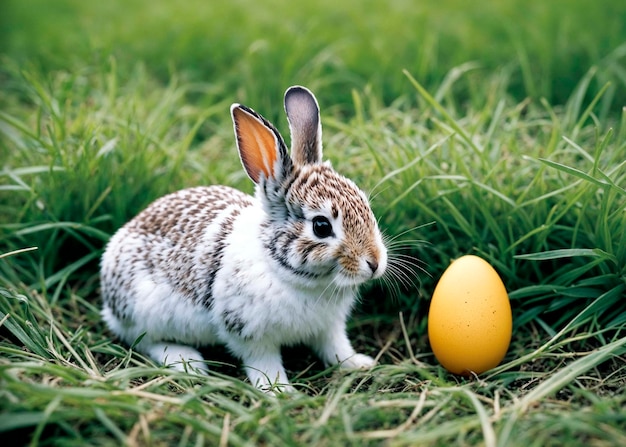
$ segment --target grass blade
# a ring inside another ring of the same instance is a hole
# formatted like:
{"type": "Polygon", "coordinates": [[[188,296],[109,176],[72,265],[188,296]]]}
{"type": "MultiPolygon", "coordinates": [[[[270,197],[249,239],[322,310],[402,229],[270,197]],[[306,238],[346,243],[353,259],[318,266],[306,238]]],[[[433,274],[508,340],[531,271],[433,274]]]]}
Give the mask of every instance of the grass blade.
{"type": "Polygon", "coordinates": [[[613,342],[608,344],[560,369],[549,378],[543,381],[522,398],[517,406],[520,412],[526,412],[533,404],[550,395],[571,384],[575,379],[591,369],[596,367],[605,361],[613,357],[623,355],[626,351],[626,336],[613,342]]]}

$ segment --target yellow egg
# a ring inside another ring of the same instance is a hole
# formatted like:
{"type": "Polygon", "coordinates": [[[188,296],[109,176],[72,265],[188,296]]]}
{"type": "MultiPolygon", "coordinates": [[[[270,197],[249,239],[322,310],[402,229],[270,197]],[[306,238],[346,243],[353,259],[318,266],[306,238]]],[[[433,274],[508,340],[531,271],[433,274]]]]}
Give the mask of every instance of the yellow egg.
{"type": "Polygon", "coordinates": [[[428,318],[428,335],[433,352],[440,363],[450,372],[461,375],[479,374],[497,366],[503,359],[508,349],[512,332],[512,314],[509,300],[504,284],[497,273],[490,264],[478,256],[465,255],[452,262],[442,275],[433,293],[428,318]]]}

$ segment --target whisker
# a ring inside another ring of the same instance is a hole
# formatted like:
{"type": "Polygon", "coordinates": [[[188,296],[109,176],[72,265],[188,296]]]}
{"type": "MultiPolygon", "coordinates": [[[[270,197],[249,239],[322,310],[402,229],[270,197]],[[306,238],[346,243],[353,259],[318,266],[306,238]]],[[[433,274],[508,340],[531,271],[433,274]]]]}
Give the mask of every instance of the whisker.
{"type": "Polygon", "coordinates": [[[419,243],[420,245],[425,243],[425,241],[410,240],[404,241],[393,238],[388,244],[389,253],[387,271],[384,277],[383,283],[396,295],[400,295],[402,289],[409,289],[414,288],[418,289],[421,283],[418,272],[431,276],[425,267],[426,265],[425,261],[406,253],[400,253],[396,250],[405,249],[412,249],[419,243]]]}
{"type": "Polygon", "coordinates": [[[395,254],[389,257],[391,263],[392,262],[399,266],[407,268],[410,267],[410,270],[415,269],[420,271],[426,274],[431,277],[430,273],[425,269],[426,262],[418,258],[409,255],[399,254],[395,254]]]}
{"type": "Polygon", "coordinates": [[[398,261],[396,262],[405,263],[417,266],[422,266],[426,265],[426,261],[419,257],[412,254],[393,251],[393,252],[388,253],[388,259],[390,260],[392,259],[398,261]]]}
{"type": "Polygon", "coordinates": [[[407,229],[401,232],[390,237],[386,234],[384,235],[385,241],[389,243],[393,242],[399,238],[409,233],[419,229],[424,228],[431,225],[435,225],[436,224],[435,220],[430,222],[426,223],[415,226],[407,229]]]}
{"type": "Polygon", "coordinates": [[[402,266],[396,265],[391,265],[389,270],[389,274],[404,286],[407,287],[414,286],[416,285],[414,281],[407,271],[402,266]]]}
{"type": "Polygon", "coordinates": [[[353,289],[352,291],[354,295],[355,299],[356,302],[360,304],[362,303],[362,295],[358,292],[360,292],[360,289],[356,286],[351,289],[353,289]]]}
{"type": "Polygon", "coordinates": [[[323,298],[324,297],[331,286],[335,286],[331,292],[328,300],[327,301],[326,306],[328,306],[328,302],[333,299],[333,296],[336,292],[337,287],[332,280],[326,286],[320,293],[317,298],[314,304],[316,307],[323,298]]]}
{"type": "Polygon", "coordinates": [[[415,256],[409,254],[401,253],[392,253],[389,257],[393,259],[394,259],[402,261],[410,262],[417,265],[425,264],[425,261],[415,256]]]}
{"type": "Polygon", "coordinates": [[[395,278],[400,281],[404,284],[407,282],[411,282],[412,275],[411,277],[412,270],[405,265],[400,264],[396,262],[391,262],[388,267],[389,269],[389,273],[395,278]]]}
{"type": "Polygon", "coordinates": [[[403,248],[407,249],[410,248],[416,248],[427,245],[431,244],[430,242],[422,239],[412,239],[408,240],[399,240],[388,242],[386,245],[388,249],[392,249],[403,248]]]}
{"type": "Polygon", "coordinates": [[[382,276],[379,280],[383,285],[386,290],[390,293],[392,300],[396,300],[400,295],[401,291],[400,287],[396,281],[391,281],[393,279],[388,276],[393,275],[390,271],[389,275],[382,276]]]}

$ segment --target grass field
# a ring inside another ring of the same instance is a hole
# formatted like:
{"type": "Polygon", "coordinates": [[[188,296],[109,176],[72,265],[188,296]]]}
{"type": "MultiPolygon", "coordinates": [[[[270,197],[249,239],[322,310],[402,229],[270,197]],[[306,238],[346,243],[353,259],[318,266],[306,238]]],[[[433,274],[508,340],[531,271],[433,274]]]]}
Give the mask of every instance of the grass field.
{"type": "Polygon", "coordinates": [[[231,1],[229,5],[196,0],[184,2],[151,1],[5,0],[0,8],[0,435],[3,445],[164,445],[355,445],[626,446],[626,21],[624,1],[555,0],[550,2],[527,0],[344,2],[231,1]],[[347,373],[323,367],[308,350],[288,348],[283,357],[300,393],[270,398],[247,384],[240,364],[220,348],[207,351],[212,374],[198,377],[160,368],[113,338],[99,318],[98,260],[110,235],[154,198],[185,186],[220,183],[253,190],[237,158],[228,108],[235,101],[251,106],[288,133],[281,102],[284,90],[291,84],[305,84],[317,94],[323,115],[325,153],[335,167],[371,193],[372,205],[397,254],[417,257],[423,270],[414,270],[411,281],[382,281],[363,289],[362,301],[350,323],[351,336],[360,350],[378,358],[379,364],[373,371],[347,373]],[[448,374],[435,360],[427,340],[427,310],[435,283],[451,260],[467,252],[483,256],[498,270],[508,289],[515,320],[510,349],[502,365],[477,377],[463,378],[448,374]]]}

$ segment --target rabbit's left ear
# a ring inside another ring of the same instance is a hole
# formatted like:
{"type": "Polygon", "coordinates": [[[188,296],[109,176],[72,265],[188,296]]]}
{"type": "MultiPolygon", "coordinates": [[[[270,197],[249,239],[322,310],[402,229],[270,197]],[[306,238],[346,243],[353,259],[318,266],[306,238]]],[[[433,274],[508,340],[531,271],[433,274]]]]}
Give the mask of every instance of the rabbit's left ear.
{"type": "Polygon", "coordinates": [[[322,131],[318,103],[313,93],[304,87],[298,86],[292,86],[285,92],[284,104],[290,128],[291,136],[291,152],[294,164],[300,165],[320,163],[322,160],[322,144],[321,139],[322,131]]]}
{"type": "Polygon", "coordinates": [[[242,164],[248,175],[257,185],[263,178],[281,181],[285,177],[287,169],[292,165],[284,142],[280,134],[268,121],[251,109],[243,105],[233,104],[231,110],[238,150],[242,164]]]}

